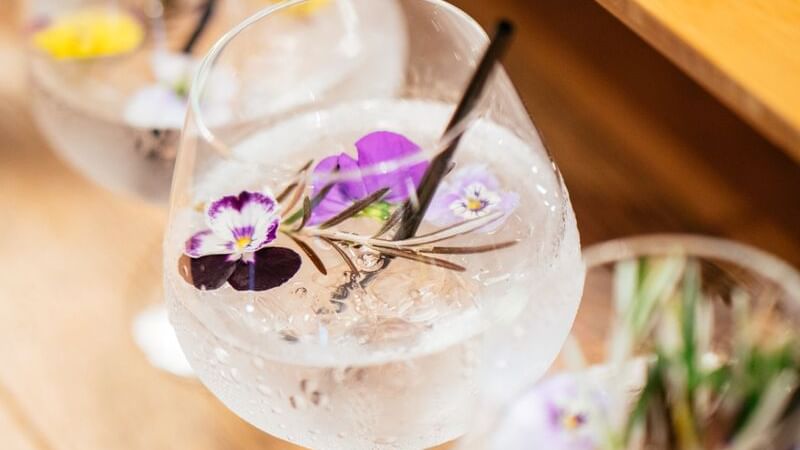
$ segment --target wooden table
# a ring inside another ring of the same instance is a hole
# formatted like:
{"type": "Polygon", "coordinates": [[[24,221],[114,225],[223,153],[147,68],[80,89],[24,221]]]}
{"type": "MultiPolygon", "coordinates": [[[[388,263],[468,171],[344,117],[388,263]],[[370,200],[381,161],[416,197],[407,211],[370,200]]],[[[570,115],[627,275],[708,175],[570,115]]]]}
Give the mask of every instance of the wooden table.
{"type": "MultiPolygon", "coordinates": [[[[0,134],[0,293],[0,342],[4,342],[0,370],[0,448],[7,450],[213,450],[292,449],[240,421],[200,386],[159,373],[148,366],[131,341],[129,325],[134,313],[158,296],[160,233],[165,220],[161,211],[132,200],[121,199],[94,186],[53,156],[34,128],[26,109],[23,55],[11,29],[8,9],[0,9],[0,134]]],[[[800,264],[799,169],[791,160],[590,0],[493,0],[463,0],[458,2],[486,24],[502,13],[517,19],[522,29],[507,65],[564,173],[570,187],[584,242],[589,243],[629,234],[656,231],[692,231],[723,235],[756,244],[800,264]]]]}
{"type": "Polygon", "coordinates": [[[797,79],[800,72],[800,3],[795,0],[711,0],[707,1],[687,0],[597,0],[603,5],[751,123],[800,161],[800,84],[797,79]]]}

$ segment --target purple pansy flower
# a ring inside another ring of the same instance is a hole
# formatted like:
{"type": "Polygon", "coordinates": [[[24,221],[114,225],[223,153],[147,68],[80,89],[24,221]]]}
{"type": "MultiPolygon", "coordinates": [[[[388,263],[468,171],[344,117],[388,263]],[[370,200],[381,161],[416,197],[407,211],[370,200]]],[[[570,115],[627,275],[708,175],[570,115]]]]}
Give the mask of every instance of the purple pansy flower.
{"type": "Polygon", "coordinates": [[[358,201],[384,188],[391,188],[383,200],[390,203],[399,203],[408,199],[411,191],[417,188],[428,166],[428,161],[413,162],[413,157],[421,152],[420,147],[403,135],[386,131],[380,131],[366,135],[356,143],[357,160],[345,153],[325,158],[315,167],[312,178],[313,195],[316,195],[332,181],[336,184],[314,210],[309,224],[314,225],[328,220],[358,201]],[[341,174],[342,181],[336,182],[336,171],[341,174]]]}
{"type": "Polygon", "coordinates": [[[591,450],[599,448],[604,438],[602,422],[602,415],[607,413],[604,398],[598,387],[582,376],[567,374],[549,378],[540,383],[520,399],[509,411],[492,440],[492,449],[514,450],[528,450],[533,442],[537,444],[536,448],[545,448],[553,450],[591,450]]]}
{"type": "Polygon", "coordinates": [[[279,286],[289,280],[300,268],[300,256],[290,249],[268,246],[276,237],[280,221],[275,200],[270,196],[262,193],[245,191],[236,196],[226,196],[211,203],[206,212],[206,224],[208,228],[197,233],[187,240],[181,264],[182,275],[199,289],[218,289],[227,282],[236,290],[262,291],[279,286]]]}
{"type": "Polygon", "coordinates": [[[485,165],[473,164],[457,170],[450,178],[443,181],[439,187],[425,219],[439,226],[447,226],[467,220],[478,218],[497,211],[505,212],[505,216],[481,228],[481,231],[490,232],[499,228],[519,204],[519,194],[512,192],[503,191],[498,180],[485,165]]]}

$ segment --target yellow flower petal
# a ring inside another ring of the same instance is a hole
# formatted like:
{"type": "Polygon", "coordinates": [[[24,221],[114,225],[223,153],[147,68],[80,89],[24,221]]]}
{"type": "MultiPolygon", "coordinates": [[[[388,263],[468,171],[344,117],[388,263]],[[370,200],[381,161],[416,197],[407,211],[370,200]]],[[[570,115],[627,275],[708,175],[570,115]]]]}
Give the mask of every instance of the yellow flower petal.
{"type": "MultiPolygon", "coordinates": [[[[314,13],[318,10],[326,6],[330,3],[330,0],[310,0],[306,2],[289,8],[286,12],[296,16],[304,17],[310,15],[314,13]]],[[[270,0],[274,3],[278,3],[283,0],[270,0]]]]}
{"type": "Polygon", "coordinates": [[[140,22],[130,15],[124,12],[100,9],[91,9],[65,15],[56,19],[44,29],[35,33],[32,40],[34,46],[57,59],[83,59],[110,56],[122,54],[132,51],[140,46],[144,38],[144,29],[140,22]]]}

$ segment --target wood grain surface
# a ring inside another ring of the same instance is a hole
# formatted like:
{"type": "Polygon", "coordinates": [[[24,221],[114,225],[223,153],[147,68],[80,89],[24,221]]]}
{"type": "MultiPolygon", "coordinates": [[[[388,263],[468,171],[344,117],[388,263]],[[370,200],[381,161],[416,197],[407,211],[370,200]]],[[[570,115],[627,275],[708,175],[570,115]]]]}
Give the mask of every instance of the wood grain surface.
{"type": "Polygon", "coordinates": [[[800,161],[800,84],[796,81],[800,70],[800,3],[795,0],[750,0],[746,1],[724,0],[597,0],[676,63],[707,88],[800,161]]]}
{"type": "MultiPolygon", "coordinates": [[[[129,326],[135,312],[158,297],[162,211],[101,190],[57,159],[39,136],[27,111],[24,60],[13,22],[13,10],[0,8],[0,123],[0,296],[0,338],[3,360],[0,366],[0,448],[6,450],[240,450],[294,448],[262,433],[238,419],[199,385],[162,374],[149,367],[132,343],[129,326]]],[[[742,239],[800,264],[800,168],[591,0],[530,1],[526,0],[462,0],[457,2],[487,25],[501,14],[515,18],[521,30],[507,65],[570,186],[584,242],[589,243],[635,233],[659,231],[702,232],[742,239]]]]}

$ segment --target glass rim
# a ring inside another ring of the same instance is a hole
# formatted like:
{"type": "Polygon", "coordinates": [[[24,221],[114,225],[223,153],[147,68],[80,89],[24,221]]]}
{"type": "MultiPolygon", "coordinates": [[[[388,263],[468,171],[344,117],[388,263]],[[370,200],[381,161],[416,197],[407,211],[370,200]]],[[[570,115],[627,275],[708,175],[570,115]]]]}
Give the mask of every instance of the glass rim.
{"type": "MultiPolygon", "coordinates": [[[[207,141],[217,150],[226,155],[230,153],[228,147],[218,139],[204,121],[200,99],[213,67],[228,45],[240,34],[261,20],[271,16],[276,13],[289,8],[309,2],[314,0],[282,0],[281,2],[265,7],[254,13],[226,32],[216,41],[203,58],[192,80],[189,95],[189,112],[186,119],[187,123],[191,121],[197,128],[201,137],[207,141]]],[[[488,42],[489,38],[487,33],[474,18],[456,6],[444,0],[414,0],[420,2],[429,3],[447,10],[455,14],[478,33],[488,42]]],[[[450,136],[460,131],[456,129],[444,136],[442,141],[447,141],[450,136]]]]}
{"type": "MultiPolygon", "coordinates": [[[[184,125],[185,130],[190,124],[196,127],[195,135],[209,144],[212,149],[224,157],[234,156],[231,146],[218,137],[205,120],[201,100],[204,91],[214,67],[229,44],[243,32],[262,20],[272,16],[281,11],[314,0],[284,0],[280,2],[263,8],[248,17],[228,31],[218,39],[203,58],[192,80],[189,94],[188,111],[184,125]]],[[[431,160],[444,151],[453,142],[469,132],[472,127],[482,123],[490,126],[496,123],[483,117],[475,111],[441,136],[435,144],[423,146],[414,154],[391,161],[384,162],[371,168],[360,168],[356,171],[338,171],[334,174],[326,174],[324,182],[337,182],[357,180],[364,176],[379,175],[431,160]]],[[[490,39],[485,29],[469,14],[445,0],[412,0],[419,3],[426,3],[454,14],[462,24],[467,26],[488,44],[490,39]]],[[[559,197],[567,197],[562,175],[555,165],[551,153],[540,136],[540,143],[556,181],[559,197]]],[[[291,120],[316,111],[301,108],[283,119],[291,120]]],[[[514,133],[524,145],[531,146],[532,142],[514,133]]],[[[325,105],[329,108],[336,105],[325,105]]]]}
{"type": "Polygon", "coordinates": [[[691,256],[728,262],[748,270],[773,282],[782,288],[789,297],[800,301],[800,272],[793,266],[776,256],[753,246],[723,238],[697,234],[663,233],[626,237],[607,241],[592,245],[583,250],[583,257],[588,271],[596,267],[631,258],[650,255],[665,255],[679,253],[691,256]]]}

